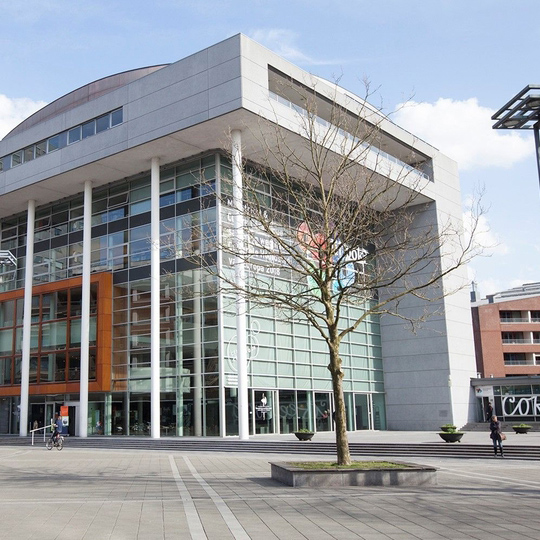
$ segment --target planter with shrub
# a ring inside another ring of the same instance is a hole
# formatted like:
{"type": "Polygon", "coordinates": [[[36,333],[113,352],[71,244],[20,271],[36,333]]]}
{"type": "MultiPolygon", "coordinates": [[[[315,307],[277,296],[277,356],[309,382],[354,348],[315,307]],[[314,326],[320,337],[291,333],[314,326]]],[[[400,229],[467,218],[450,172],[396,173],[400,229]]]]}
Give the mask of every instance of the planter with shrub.
{"type": "Polygon", "coordinates": [[[439,432],[439,436],[446,442],[452,443],[455,442],[460,442],[461,438],[463,437],[464,433],[457,430],[456,426],[447,425],[445,430],[439,432]]]}
{"type": "Polygon", "coordinates": [[[532,428],[532,426],[522,423],[523,424],[513,425],[512,427],[516,434],[527,434],[530,429],[532,428]]]}

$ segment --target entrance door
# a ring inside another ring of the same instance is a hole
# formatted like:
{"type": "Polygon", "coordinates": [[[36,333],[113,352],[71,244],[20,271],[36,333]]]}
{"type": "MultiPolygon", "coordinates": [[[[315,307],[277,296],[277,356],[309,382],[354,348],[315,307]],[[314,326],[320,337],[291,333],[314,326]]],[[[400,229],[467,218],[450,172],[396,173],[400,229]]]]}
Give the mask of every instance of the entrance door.
{"type": "Polygon", "coordinates": [[[39,427],[39,428],[44,426],[45,414],[45,403],[38,403],[40,404],[33,403],[31,404],[30,419],[30,429],[34,429],[39,427]]]}
{"type": "Polygon", "coordinates": [[[266,391],[254,390],[252,393],[252,401],[251,410],[254,411],[253,419],[254,423],[254,433],[257,434],[275,433],[274,422],[274,391],[266,391]]]}
{"type": "Polygon", "coordinates": [[[45,402],[45,412],[44,425],[49,426],[52,422],[56,413],[60,413],[60,408],[63,402],[45,402]]]}
{"type": "Polygon", "coordinates": [[[279,390],[279,410],[280,432],[283,434],[291,433],[297,430],[297,417],[296,396],[294,391],[290,390],[279,390]]]}
{"type": "Polygon", "coordinates": [[[71,436],[80,436],[80,433],[77,432],[77,421],[78,413],[80,402],[66,402],[65,405],[68,406],[68,414],[69,424],[66,429],[64,425],[64,435],[66,432],[71,436]]]}
{"type": "Polygon", "coordinates": [[[331,395],[328,393],[323,393],[315,392],[315,414],[317,431],[332,431],[332,414],[333,408],[331,402],[331,395]]]}
{"type": "Polygon", "coordinates": [[[366,394],[355,394],[355,430],[366,430],[371,429],[371,405],[370,396],[366,394]]]}

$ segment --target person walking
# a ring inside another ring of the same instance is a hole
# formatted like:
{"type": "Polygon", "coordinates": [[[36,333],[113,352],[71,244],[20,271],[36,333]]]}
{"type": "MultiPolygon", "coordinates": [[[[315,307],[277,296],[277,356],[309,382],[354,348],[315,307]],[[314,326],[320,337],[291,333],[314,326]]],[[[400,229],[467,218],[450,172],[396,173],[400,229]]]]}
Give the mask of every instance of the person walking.
{"type": "Polygon", "coordinates": [[[492,418],[493,414],[493,407],[491,402],[489,402],[487,407],[486,410],[486,422],[490,422],[492,418]]]}
{"type": "Polygon", "coordinates": [[[501,426],[498,420],[496,415],[493,415],[491,419],[490,426],[490,437],[493,443],[494,456],[497,457],[497,447],[498,445],[501,457],[504,457],[501,433],[501,426]]]}

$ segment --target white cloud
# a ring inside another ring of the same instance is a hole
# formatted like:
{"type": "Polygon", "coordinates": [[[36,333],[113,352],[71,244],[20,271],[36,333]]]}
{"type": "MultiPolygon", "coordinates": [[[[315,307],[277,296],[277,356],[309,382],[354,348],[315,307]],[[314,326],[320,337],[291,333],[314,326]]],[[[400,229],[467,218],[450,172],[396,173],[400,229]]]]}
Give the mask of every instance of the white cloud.
{"type": "Polygon", "coordinates": [[[29,116],[47,104],[45,101],[35,101],[29,98],[10,98],[0,93],[0,139],[4,137],[8,132],[29,116]]]}
{"type": "Polygon", "coordinates": [[[482,215],[475,218],[470,210],[465,210],[463,214],[463,220],[465,231],[465,236],[469,237],[472,232],[473,227],[475,227],[473,241],[479,248],[482,252],[483,256],[500,255],[505,255],[509,253],[509,248],[491,228],[488,220],[486,216],[482,215]]]}
{"type": "Polygon", "coordinates": [[[476,285],[477,300],[485,298],[489,295],[506,290],[510,288],[509,283],[501,280],[492,278],[483,280],[476,278],[476,272],[469,265],[469,275],[472,281],[474,281],[476,285]]]}
{"type": "Polygon", "coordinates": [[[444,98],[440,98],[434,103],[422,103],[412,102],[400,105],[392,117],[393,121],[434,146],[457,162],[460,170],[468,170],[492,167],[508,168],[525,158],[533,155],[534,145],[531,137],[520,132],[493,130],[491,118],[495,111],[480,105],[475,97],[462,101],[444,98]]]}
{"type": "Polygon", "coordinates": [[[488,218],[488,209],[485,208],[482,200],[483,191],[466,197],[463,202],[463,219],[464,235],[467,239],[472,237],[473,244],[477,247],[476,251],[480,253],[484,256],[501,255],[507,255],[510,251],[508,245],[493,231],[488,218]]]}
{"type": "Polygon", "coordinates": [[[273,28],[269,29],[257,29],[250,32],[249,35],[252,39],[262,44],[274,52],[294,63],[306,65],[332,65],[345,63],[345,60],[317,60],[303,53],[296,43],[298,36],[296,33],[286,29],[273,28]]]}

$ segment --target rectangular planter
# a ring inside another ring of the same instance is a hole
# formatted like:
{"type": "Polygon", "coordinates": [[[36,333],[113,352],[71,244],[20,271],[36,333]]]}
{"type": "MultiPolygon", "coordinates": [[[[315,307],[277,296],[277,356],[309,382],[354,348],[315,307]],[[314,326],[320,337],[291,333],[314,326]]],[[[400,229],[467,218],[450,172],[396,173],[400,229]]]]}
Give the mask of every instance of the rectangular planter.
{"type": "Polygon", "coordinates": [[[416,486],[437,485],[437,468],[400,462],[405,466],[403,468],[383,469],[333,469],[307,470],[299,467],[295,467],[286,462],[271,463],[271,478],[291,487],[333,487],[356,486],[416,486]]]}

